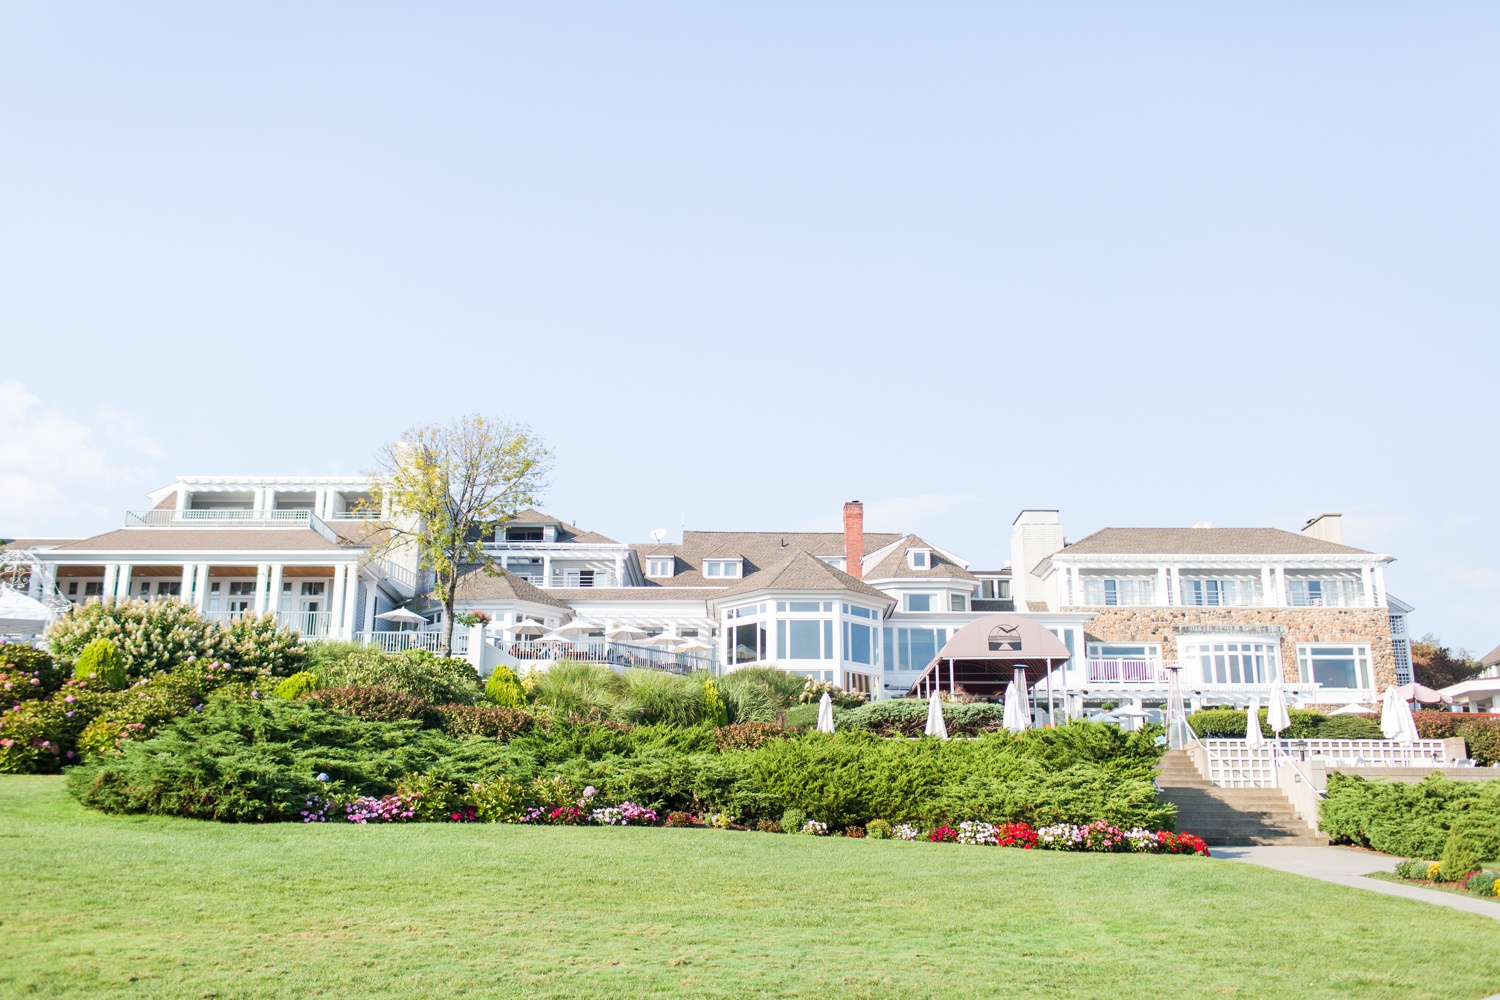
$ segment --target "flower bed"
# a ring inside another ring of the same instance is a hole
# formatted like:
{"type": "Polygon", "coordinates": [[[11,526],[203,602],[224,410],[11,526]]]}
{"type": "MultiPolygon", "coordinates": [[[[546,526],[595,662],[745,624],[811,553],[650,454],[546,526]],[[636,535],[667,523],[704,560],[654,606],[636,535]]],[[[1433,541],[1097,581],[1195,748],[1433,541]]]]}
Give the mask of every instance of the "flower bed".
{"type": "Polygon", "coordinates": [[[1500,872],[1482,867],[1456,874],[1444,875],[1444,862],[1408,858],[1397,865],[1393,874],[1401,882],[1468,894],[1482,898],[1500,899],[1500,872]]]}

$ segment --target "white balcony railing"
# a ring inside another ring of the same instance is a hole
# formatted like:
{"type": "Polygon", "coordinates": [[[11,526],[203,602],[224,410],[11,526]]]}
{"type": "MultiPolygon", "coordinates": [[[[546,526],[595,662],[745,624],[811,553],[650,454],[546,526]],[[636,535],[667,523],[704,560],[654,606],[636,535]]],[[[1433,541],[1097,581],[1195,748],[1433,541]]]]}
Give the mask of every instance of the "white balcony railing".
{"type": "Polygon", "coordinates": [[[1176,661],[1167,661],[1139,659],[1088,659],[1086,663],[1086,676],[1089,684],[1163,684],[1167,682],[1167,669],[1176,666],[1176,661]]]}
{"type": "MultiPolygon", "coordinates": [[[[354,640],[358,643],[375,647],[387,652],[399,652],[411,649],[420,649],[435,653],[440,651],[442,635],[441,630],[423,630],[419,631],[380,631],[355,633],[354,640]]],[[[466,655],[468,650],[468,629],[459,627],[453,632],[451,655],[456,657],[466,655]]]]}
{"type": "Polygon", "coordinates": [[[268,527],[311,528],[330,542],[339,543],[339,537],[323,520],[309,510],[250,510],[244,509],[184,510],[162,509],[126,511],[126,527],[214,528],[237,527],[264,528],[268,527]]]}
{"type": "MultiPolygon", "coordinates": [[[[332,611],[303,611],[301,612],[278,612],[275,617],[278,625],[289,628],[297,632],[304,638],[327,638],[332,632],[332,611]]],[[[206,619],[228,626],[239,619],[261,617],[253,610],[241,611],[207,611],[202,614],[206,619]]]]}

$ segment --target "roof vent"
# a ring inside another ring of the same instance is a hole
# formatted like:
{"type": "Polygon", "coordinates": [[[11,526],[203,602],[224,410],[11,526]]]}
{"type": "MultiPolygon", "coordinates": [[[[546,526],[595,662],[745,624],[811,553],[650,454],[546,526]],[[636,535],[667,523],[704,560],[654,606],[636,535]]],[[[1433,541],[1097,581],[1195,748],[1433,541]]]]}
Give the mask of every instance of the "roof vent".
{"type": "Polygon", "coordinates": [[[1212,529],[1214,524],[1210,521],[1200,521],[1193,523],[1191,527],[1195,529],[1212,529]]]}

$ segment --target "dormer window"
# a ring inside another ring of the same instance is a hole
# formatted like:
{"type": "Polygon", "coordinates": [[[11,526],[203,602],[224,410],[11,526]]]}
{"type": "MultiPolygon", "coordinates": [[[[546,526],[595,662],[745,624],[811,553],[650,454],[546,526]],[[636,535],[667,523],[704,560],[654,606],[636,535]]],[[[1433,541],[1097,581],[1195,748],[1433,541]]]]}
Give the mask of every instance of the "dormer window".
{"type": "Polygon", "coordinates": [[[672,577],[675,573],[675,556],[654,556],[647,559],[647,577],[662,578],[672,577]]]}
{"type": "Polygon", "coordinates": [[[711,578],[740,578],[742,574],[742,559],[708,559],[704,561],[704,576],[711,578]]]}
{"type": "Polygon", "coordinates": [[[931,568],[932,564],[931,550],[923,548],[914,548],[908,550],[907,554],[909,567],[913,569],[922,570],[931,568]]]}
{"type": "Polygon", "coordinates": [[[821,561],[841,571],[845,570],[847,561],[846,556],[840,555],[826,555],[816,557],[821,561]]]}
{"type": "Polygon", "coordinates": [[[538,524],[516,527],[509,527],[505,528],[504,540],[508,542],[542,542],[544,538],[544,528],[538,524]]]}

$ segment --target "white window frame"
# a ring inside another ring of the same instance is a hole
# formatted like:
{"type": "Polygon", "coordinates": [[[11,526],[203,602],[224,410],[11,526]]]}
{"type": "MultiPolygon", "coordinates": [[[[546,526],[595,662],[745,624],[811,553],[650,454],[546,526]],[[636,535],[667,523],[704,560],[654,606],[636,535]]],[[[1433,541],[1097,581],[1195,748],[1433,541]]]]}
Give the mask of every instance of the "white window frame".
{"type": "Polygon", "coordinates": [[[743,570],[742,559],[705,559],[703,573],[704,578],[723,579],[735,579],[742,578],[743,570]]]}
{"type": "Polygon", "coordinates": [[[927,548],[912,548],[907,550],[907,559],[909,568],[917,570],[924,570],[931,569],[933,564],[932,555],[932,550],[927,548]],[[920,565],[918,561],[919,555],[921,559],[920,565]]]}
{"type": "Polygon", "coordinates": [[[902,596],[902,609],[904,613],[914,613],[918,614],[933,613],[933,605],[936,595],[932,593],[904,593],[902,596]],[[927,608],[923,610],[917,610],[910,607],[912,599],[917,597],[926,598],[928,603],[927,608]]]}
{"type": "Polygon", "coordinates": [[[1317,683],[1312,662],[1318,650],[1351,649],[1355,663],[1356,683],[1364,685],[1350,688],[1322,685],[1319,690],[1332,692],[1353,691],[1369,692],[1375,689],[1371,650],[1369,643],[1347,642],[1297,643],[1296,651],[1299,680],[1305,684],[1317,683]]]}
{"type": "Polygon", "coordinates": [[[647,571],[646,575],[650,578],[667,578],[675,575],[675,556],[647,556],[647,571]]]}

